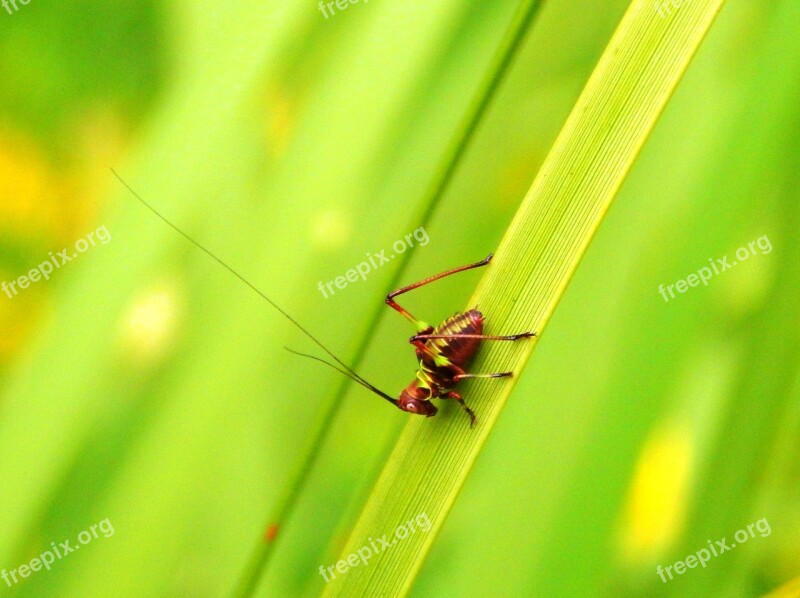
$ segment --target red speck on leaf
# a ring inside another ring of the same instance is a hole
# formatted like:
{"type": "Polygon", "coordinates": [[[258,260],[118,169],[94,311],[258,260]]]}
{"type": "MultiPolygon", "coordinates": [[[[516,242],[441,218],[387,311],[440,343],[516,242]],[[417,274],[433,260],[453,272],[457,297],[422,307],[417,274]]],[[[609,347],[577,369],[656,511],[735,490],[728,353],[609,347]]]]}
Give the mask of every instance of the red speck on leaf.
{"type": "Polygon", "coordinates": [[[279,526],[276,524],[271,524],[267,529],[264,537],[266,542],[274,541],[278,533],[279,526]]]}

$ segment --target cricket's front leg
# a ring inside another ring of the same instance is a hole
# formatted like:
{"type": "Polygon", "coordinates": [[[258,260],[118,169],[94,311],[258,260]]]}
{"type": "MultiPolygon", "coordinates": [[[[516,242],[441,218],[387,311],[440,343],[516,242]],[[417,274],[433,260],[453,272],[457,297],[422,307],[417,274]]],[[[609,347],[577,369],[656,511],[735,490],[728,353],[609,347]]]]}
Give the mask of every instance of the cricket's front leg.
{"type": "MultiPolygon", "coordinates": [[[[410,341],[415,347],[416,355],[419,360],[424,360],[432,365],[437,354],[422,341],[420,340],[415,341],[413,336],[410,341]]],[[[427,332],[428,333],[433,331],[433,327],[429,326],[423,333],[427,332]]]]}
{"type": "Polygon", "coordinates": [[[462,396],[456,391],[449,391],[440,396],[443,399],[451,399],[457,401],[465,411],[470,418],[470,427],[473,428],[477,420],[475,413],[468,407],[464,401],[462,396]]]}

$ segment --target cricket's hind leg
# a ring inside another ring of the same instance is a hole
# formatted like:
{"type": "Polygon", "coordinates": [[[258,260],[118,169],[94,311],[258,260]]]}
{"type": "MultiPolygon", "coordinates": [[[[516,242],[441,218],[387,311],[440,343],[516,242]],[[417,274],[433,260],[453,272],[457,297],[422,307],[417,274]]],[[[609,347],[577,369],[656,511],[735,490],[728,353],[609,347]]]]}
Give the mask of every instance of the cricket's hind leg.
{"type": "Polygon", "coordinates": [[[534,332],[525,332],[520,334],[500,336],[477,334],[429,334],[421,333],[414,336],[410,339],[410,342],[423,341],[434,339],[470,339],[500,341],[515,341],[524,338],[530,338],[538,335],[534,332]]]}
{"type": "Polygon", "coordinates": [[[394,298],[398,296],[431,283],[442,278],[461,272],[485,266],[493,259],[490,253],[487,257],[480,261],[463,266],[451,269],[429,277],[418,282],[408,285],[389,294],[386,298],[386,303],[405,317],[415,325],[418,331],[422,331],[430,326],[426,323],[416,318],[401,306],[395,302],[394,298]]]}

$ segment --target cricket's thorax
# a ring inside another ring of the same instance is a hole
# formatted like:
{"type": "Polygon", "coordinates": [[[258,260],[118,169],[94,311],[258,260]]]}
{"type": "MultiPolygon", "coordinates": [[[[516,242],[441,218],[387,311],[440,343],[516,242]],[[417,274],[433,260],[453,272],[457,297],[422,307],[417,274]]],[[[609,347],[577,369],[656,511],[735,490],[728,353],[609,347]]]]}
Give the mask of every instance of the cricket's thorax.
{"type": "MultiPolygon", "coordinates": [[[[430,339],[425,342],[425,346],[429,349],[429,353],[418,351],[419,367],[417,378],[420,387],[430,389],[433,396],[437,396],[441,390],[445,390],[453,387],[452,376],[459,373],[463,370],[477,350],[480,343],[479,339],[471,338],[448,338],[446,339],[430,339]]],[[[476,308],[463,313],[458,313],[446,320],[429,333],[435,335],[450,335],[469,334],[480,335],[483,331],[483,315],[476,308]]]]}

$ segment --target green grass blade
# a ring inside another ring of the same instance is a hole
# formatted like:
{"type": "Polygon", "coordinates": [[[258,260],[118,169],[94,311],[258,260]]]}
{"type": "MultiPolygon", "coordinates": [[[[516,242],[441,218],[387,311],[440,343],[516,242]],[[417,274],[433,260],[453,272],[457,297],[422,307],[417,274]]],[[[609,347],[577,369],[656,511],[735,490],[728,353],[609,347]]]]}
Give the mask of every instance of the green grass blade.
{"type": "MultiPolygon", "coordinates": [[[[723,4],[723,0],[695,0],[661,15],[651,1],[633,2],[586,86],[498,250],[495,259],[471,301],[487,314],[489,333],[510,333],[533,329],[541,333],[563,293],[584,252],[665,105],[723,4]]],[[[373,557],[369,564],[354,567],[329,582],[325,596],[402,595],[408,592],[433,542],[514,385],[514,380],[465,384],[464,393],[479,416],[479,425],[471,431],[456,406],[447,406],[436,420],[410,419],[343,552],[342,560],[370,543],[370,538],[390,537],[395,529],[424,512],[433,524],[427,532],[415,532],[373,557]]],[[[484,349],[471,369],[482,372],[512,370],[519,373],[533,350],[533,342],[499,343],[484,349]]]]}

